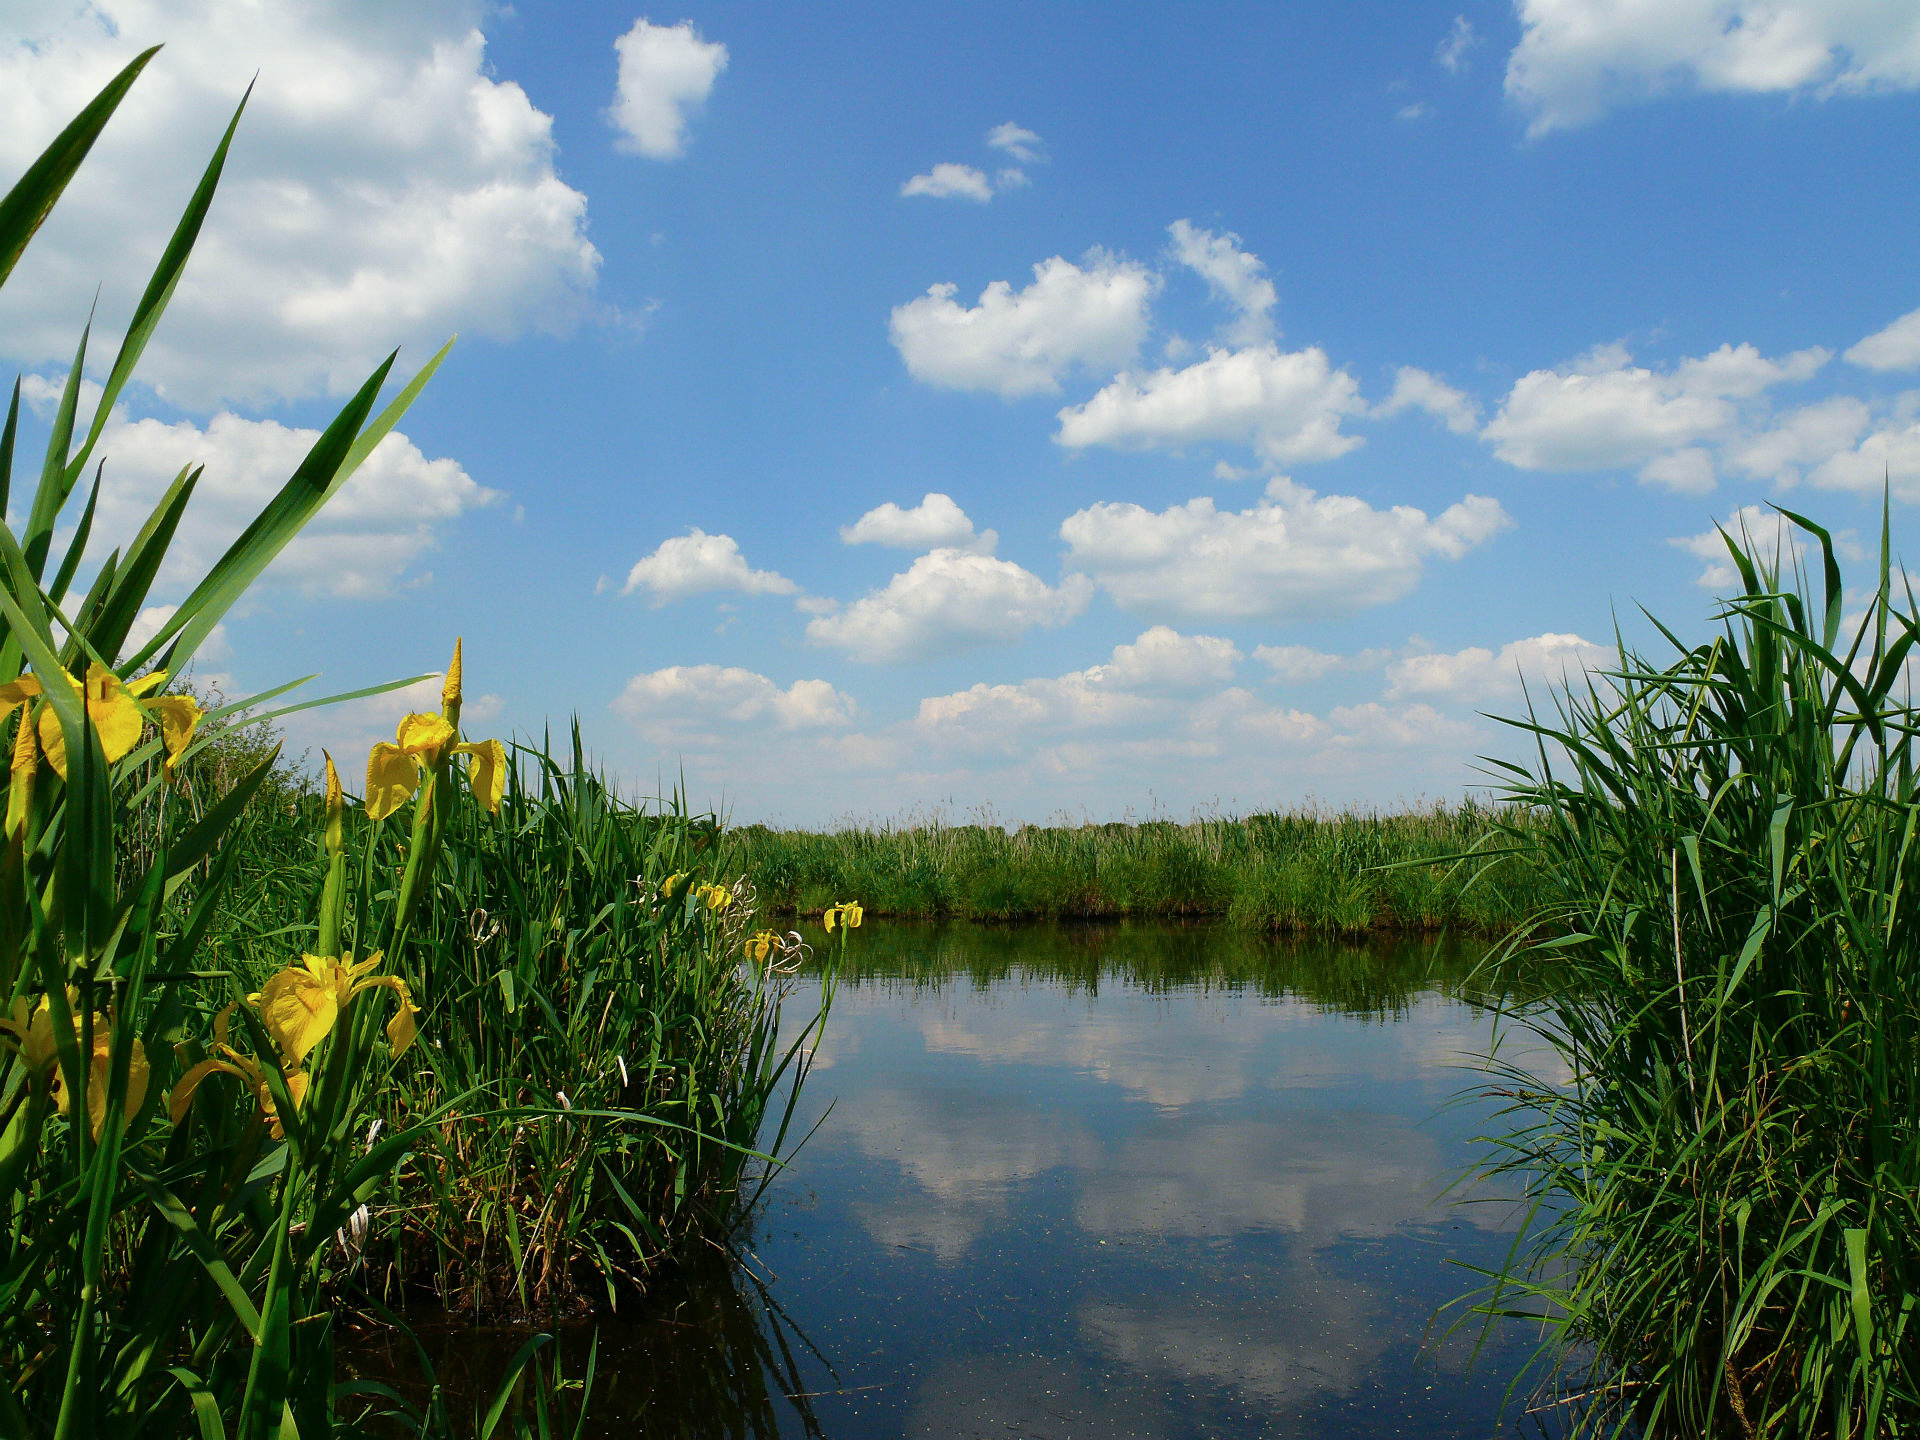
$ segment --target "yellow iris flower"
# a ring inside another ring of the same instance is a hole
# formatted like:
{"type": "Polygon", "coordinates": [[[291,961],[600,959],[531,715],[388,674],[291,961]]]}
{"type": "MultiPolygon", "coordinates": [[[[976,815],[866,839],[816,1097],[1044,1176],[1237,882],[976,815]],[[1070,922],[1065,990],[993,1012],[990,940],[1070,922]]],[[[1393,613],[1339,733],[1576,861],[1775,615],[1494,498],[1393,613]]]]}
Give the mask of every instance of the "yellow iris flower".
{"type": "MultiPolygon", "coordinates": [[[[92,1043],[87,1086],[88,1119],[91,1136],[97,1142],[104,1126],[113,1057],[111,1043],[114,1017],[96,1012],[92,1018],[92,1043]]],[[[141,1041],[134,1036],[130,1055],[123,1118],[137,1113],[144,1101],[150,1078],[150,1068],[141,1041]]],[[[69,1115],[70,1099],[64,1072],[55,1070],[53,1091],[57,1109],[63,1115],[69,1115]]],[[[51,1021],[49,1016],[48,1036],[51,1040],[51,1021]]]]}
{"type": "MultiPolygon", "coordinates": [[[[202,1060],[187,1071],[175,1085],[170,1100],[169,1112],[172,1123],[178,1126],[187,1114],[193,1095],[204,1080],[217,1072],[237,1076],[253,1095],[258,1111],[270,1124],[270,1133],[274,1139],[285,1139],[284,1130],[271,1087],[260,1062],[235,1050],[228,1042],[228,1020],[234,1006],[230,1004],[220,1011],[215,1022],[215,1049],[221,1055],[202,1060]]],[[[310,1079],[295,1063],[283,1068],[282,1074],[296,1109],[303,1106],[310,1079]]]]}
{"type": "Polygon", "coordinates": [[[47,1072],[57,1061],[57,1047],[54,1036],[53,1019],[48,999],[43,996],[38,1006],[30,1011],[25,996],[14,999],[8,1018],[0,1018],[0,1043],[4,1043],[21,1057],[30,1072],[37,1074],[47,1072]]]}
{"type": "Polygon", "coordinates": [[[498,813],[506,782],[506,759],[503,745],[497,739],[474,743],[454,743],[455,728],[441,716],[411,712],[397,726],[396,743],[376,743],[369,756],[365,806],[370,818],[378,821],[393,813],[417,792],[422,772],[436,765],[445,754],[463,754],[471,757],[470,785],[474,793],[491,813],[498,813]]]}
{"type": "Polygon", "coordinates": [[[770,930],[760,930],[747,940],[744,949],[747,957],[757,963],[763,963],[780,947],[780,935],[770,930]]]}
{"type": "Polygon", "coordinates": [[[290,1067],[299,1064],[333,1029],[343,1008],[356,995],[379,987],[394,990],[399,1007],[385,1030],[396,1059],[408,1049],[417,1035],[418,1008],[413,1003],[409,987],[399,977],[369,973],[382,961],[379,951],[357,963],[340,957],[303,955],[301,962],[274,975],[250,1001],[258,1007],[262,1021],[290,1067]]]}
{"type": "Polygon", "coordinates": [[[859,928],[863,918],[863,907],[857,902],[844,902],[838,905],[827,907],[823,914],[823,923],[828,934],[833,931],[837,923],[842,923],[848,929],[859,928]]]}
{"type": "Polygon", "coordinates": [[[660,893],[663,898],[670,900],[677,899],[684,895],[689,878],[688,872],[678,871],[671,874],[661,884],[660,893]]]}
{"type": "MultiPolygon", "coordinates": [[[[203,712],[191,696],[153,694],[167,679],[165,672],[153,671],[128,685],[105,665],[93,662],[83,683],[64,673],[61,678],[80,696],[109,763],[115,763],[137,745],[148,714],[157,721],[165,749],[164,772],[171,779],[176,761],[190,743],[203,712]]],[[[36,724],[39,747],[62,780],[67,778],[65,736],[57,717],[49,707],[42,710],[36,724]]],[[[35,675],[23,675],[0,687],[0,724],[19,707],[43,695],[43,682],[35,675]]]]}
{"type": "Polygon", "coordinates": [[[725,909],[733,903],[734,897],[731,891],[718,884],[706,883],[697,887],[695,892],[698,899],[708,910],[717,912],[725,909]]]}

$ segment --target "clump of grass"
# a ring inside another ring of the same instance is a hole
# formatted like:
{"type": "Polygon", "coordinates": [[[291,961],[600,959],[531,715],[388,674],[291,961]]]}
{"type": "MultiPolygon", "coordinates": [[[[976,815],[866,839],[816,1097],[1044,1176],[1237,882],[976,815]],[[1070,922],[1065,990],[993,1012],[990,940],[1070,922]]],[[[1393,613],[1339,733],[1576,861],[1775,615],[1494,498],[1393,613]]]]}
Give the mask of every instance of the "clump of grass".
{"type": "Polygon", "coordinates": [[[736,832],[742,858],[766,905],[776,911],[811,914],[843,895],[859,893],[878,915],[999,921],[1223,916],[1246,929],[1294,934],[1353,935],[1371,931],[1500,933],[1528,914],[1541,898],[1526,864],[1512,859],[1465,871],[1453,859],[1486,843],[1504,819],[1498,810],[1470,801],[1395,814],[1291,812],[1177,823],[1027,826],[921,824],[808,832],[749,826],[736,832]]]}
{"type": "Polygon", "coordinates": [[[1744,583],[1711,643],[1690,647],[1661,627],[1676,654],[1664,664],[1627,651],[1616,674],[1560,698],[1556,716],[1526,722],[1541,746],[1534,768],[1510,767],[1510,799],[1530,816],[1506,840],[1530,851],[1553,896],[1504,956],[1547,978],[1547,999],[1517,1017],[1559,1057],[1557,1073],[1505,1072],[1514,1130],[1498,1140],[1491,1171],[1524,1183],[1537,1206],[1528,1240],[1482,1301],[1484,1312],[1545,1316],[1555,1362],[1598,1353],[1602,1383],[1577,1428],[1661,1436],[1903,1436],[1920,1430],[1920,921],[1920,808],[1907,666],[1920,624],[1911,593],[1895,597],[1884,532],[1877,588],[1857,623],[1845,622],[1842,577],[1827,532],[1791,514],[1823,552],[1823,593],[1780,585],[1778,563],[1727,540],[1744,583]]]}

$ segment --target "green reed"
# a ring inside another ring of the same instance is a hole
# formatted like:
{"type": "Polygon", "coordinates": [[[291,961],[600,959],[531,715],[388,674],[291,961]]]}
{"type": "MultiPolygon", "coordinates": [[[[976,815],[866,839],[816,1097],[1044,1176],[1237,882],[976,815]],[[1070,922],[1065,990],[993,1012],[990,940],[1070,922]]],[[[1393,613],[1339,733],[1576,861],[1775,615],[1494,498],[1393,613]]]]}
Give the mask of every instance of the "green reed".
{"type": "MultiPolygon", "coordinates": [[[[442,1114],[436,1148],[369,1202],[366,1280],[394,1302],[422,1294],[483,1316],[565,1312],[600,1298],[613,1307],[691,1236],[711,1238],[737,1224],[781,1146],[832,991],[794,1032],[780,1035],[788,974],[804,953],[789,937],[758,962],[742,958],[756,908],[721,826],[673,801],[655,809],[624,802],[587,761],[576,726],[570,752],[516,746],[498,817],[465,793],[456,793],[428,890],[433,903],[413,928],[404,967],[427,1037],[399,1065],[387,1123],[427,1110],[442,1114]],[[718,910],[698,893],[701,881],[725,887],[718,910]]],[[[312,798],[291,814],[259,817],[212,938],[246,974],[263,974],[311,934],[318,868],[312,798]]],[[[401,835],[357,809],[347,815],[345,843],[375,876],[397,874],[405,857],[401,835]]]]}
{"type": "Polygon", "coordinates": [[[1920,821],[1907,668],[1919,623],[1910,591],[1896,594],[1884,531],[1877,587],[1853,622],[1827,532],[1792,514],[1823,552],[1822,592],[1787,586],[1750,544],[1727,542],[1744,581],[1712,643],[1690,647],[1662,628],[1675,653],[1663,664],[1624,649],[1620,671],[1560,698],[1555,716],[1524,722],[1540,746],[1534,767],[1507,766],[1510,800],[1530,815],[1506,840],[1530,852],[1553,897],[1504,953],[1549,978],[1549,998],[1514,1017],[1559,1059],[1552,1074],[1507,1066],[1498,1082],[1514,1129],[1497,1139],[1490,1172],[1524,1185],[1536,1204],[1531,1232],[1480,1304],[1484,1313],[1544,1315],[1551,1339],[1544,1356],[1564,1367],[1598,1355],[1597,1389],[1574,1412],[1580,1430],[1667,1436],[1900,1436],[1920,1431],[1920,930],[1920,821]]]}
{"type": "Polygon", "coordinates": [[[764,903],[775,912],[812,913],[848,894],[857,894],[879,915],[986,920],[1157,918],[1222,915],[1247,930],[1324,935],[1456,930],[1495,935],[1535,909],[1542,895],[1526,863],[1511,857],[1462,869],[1455,859],[1487,842],[1510,818],[1493,808],[1470,801],[1391,814],[1299,811],[1187,822],[1004,827],[931,823],[807,832],[748,826],[736,832],[740,853],[764,903]]]}

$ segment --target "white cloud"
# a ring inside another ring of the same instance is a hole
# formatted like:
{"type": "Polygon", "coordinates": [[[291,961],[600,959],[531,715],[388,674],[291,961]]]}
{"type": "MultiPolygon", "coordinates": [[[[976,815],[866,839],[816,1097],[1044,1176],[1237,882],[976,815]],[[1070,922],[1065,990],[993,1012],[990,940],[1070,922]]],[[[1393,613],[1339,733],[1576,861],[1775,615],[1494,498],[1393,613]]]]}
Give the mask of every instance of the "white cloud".
{"type": "Polygon", "coordinates": [[[734,538],[724,534],[709,534],[695,526],[686,536],[670,538],[634,564],[620,593],[629,595],[639,588],[648,592],[655,606],[699,594],[724,591],[748,594],[794,595],[800,587],[777,572],[754,570],[747,564],[734,538]]]}
{"type": "Polygon", "coordinates": [[[981,203],[990,201],[994,192],[988,176],[976,168],[958,163],[945,162],[934,165],[928,173],[913,176],[901,186],[901,196],[925,196],[935,198],[965,198],[981,203]]]}
{"type": "Polygon", "coordinates": [[[1471,495],[1434,518],[1404,505],[1381,512],[1355,497],[1321,496],[1284,478],[1274,479],[1261,503],[1245,511],[1220,511],[1205,497],[1156,513],[1134,504],[1100,503],[1069,516],[1059,532],[1069,545],[1066,565],[1091,576],[1123,609],[1184,619],[1297,620],[1335,615],[1401,598],[1416,586],[1428,555],[1456,560],[1512,523],[1495,500],[1471,495]]]}
{"type": "Polygon", "coordinates": [[[1230,232],[1219,234],[1195,227],[1183,218],[1169,226],[1173,258],[1205,279],[1213,295],[1230,303],[1239,313],[1239,322],[1227,333],[1230,344],[1257,345],[1271,340],[1275,332],[1271,313],[1277,303],[1277,293],[1260,258],[1242,249],[1239,236],[1230,232]]]}
{"type": "Polygon", "coordinates": [[[729,59],[725,44],[704,41],[689,21],[662,27],[642,18],[614,42],[619,61],[616,94],[607,118],[621,134],[615,148],[661,160],[677,159],[686,152],[688,117],[700,110],[729,59]]]}
{"type": "Polygon", "coordinates": [[[249,78],[259,74],[215,203],[183,280],[140,368],[142,378],[190,409],[356,388],[394,343],[432,348],[457,329],[506,338],[531,330],[565,330],[587,312],[600,257],[586,235],[586,197],[556,177],[551,122],[515,83],[490,75],[477,3],[466,0],[379,7],[262,6],[233,0],[107,0],[36,7],[0,46],[0,170],[18,174],[125,61],[150,42],[168,41],[133,88],[0,300],[0,331],[8,358],[29,365],[67,363],[97,287],[104,283],[94,344],[105,360],[193,186],[249,78]]]}
{"type": "Polygon", "coordinates": [[[1590,122],[1616,106],[1677,90],[1745,94],[1811,91],[1822,96],[1873,93],[1920,88],[1920,9],[1887,0],[1517,0],[1523,35],[1508,61],[1505,92],[1528,114],[1530,135],[1590,122]]]}
{"type": "Polygon", "coordinates": [[[938,548],[916,559],[907,571],[895,575],[883,590],[874,591],[835,614],[818,616],[807,624],[806,635],[812,643],[843,649],[853,658],[869,663],[896,664],[962,652],[984,645],[1011,643],[1036,626],[1059,625],[1083,612],[1093,589],[1084,577],[1070,576],[1056,589],[1015,563],[954,548],[938,548]]]}
{"type": "Polygon", "coordinates": [[[1858,445],[1840,450],[1813,469],[1807,479],[1821,488],[1852,490],[1872,494],[1887,486],[1894,497],[1909,502],[1920,501],[1920,422],[1896,418],[1864,437],[1858,445]]]}
{"type": "Polygon", "coordinates": [[[1231,641],[1210,635],[1185,636],[1163,624],[1144,631],[1134,642],[1117,646],[1109,663],[1085,671],[1091,683],[1137,691],[1190,692],[1231,682],[1242,653],[1231,641]]]}
{"type": "Polygon", "coordinates": [[[1864,338],[1845,352],[1845,358],[1855,365],[1878,371],[1912,369],[1920,366],[1920,308],[1902,316],[1881,330],[1864,338]]]}
{"type": "Polygon", "coordinates": [[[660,746],[710,747],[747,733],[831,730],[851,724],[858,708],[853,700],[823,680],[800,680],[783,690],[771,679],[743,668],[699,665],[670,667],[633,676],[609,707],[636,730],[647,743],[660,746]]]}
{"type": "Polygon", "coordinates": [[[1441,697],[1475,706],[1519,695],[1523,686],[1556,685],[1617,662],[1616,651],[1569,633],[1547,633],[1503,645],[1497,654],[1483,647],[1472,647],[1456,652],[1409,656],[1393,662],[1387,668],[1388,698],[1441,697]]]}
{"type": "Polygon", "coordinates": [[[1325,653],[1307,646],[1291,645],[1277,646],[1261,645],[1254,650],[1254,659],[1268,667],[1276,681],[1284,683],[1315,683],[1332,674],[1344,671],[1360,671],[1378,668],[1386,657],[1386,652],[1370,650],[1349,656],[1325,653]]]}
{"type": "Polygon", "coordinates": [[[1345,370],[1335,370],[1319,347],[1292,353],[1267,345],[1238,350],[1216,350],[1205,359],[1179,370],[1164,368],[1144,374],[1124,372],[1084,404],[1059,411],[1058,442],[1071,448],[1101,445],[1135,449],[1174,448],[1212,441],[1249,443],[1268,460],[1287,464],[1332,459],[1359,446],[1363,441],[1340,431],[1342,418],[1366,410],[1355,381],[1345,370]]]}
{"type": "MultiPolygon", "coordinates": [[[[438,713],[441,705],[442,676],[435,673],[405,688],[303,711],[274,722],[285,734],[285,754],[296,761],[304,753],[317,771],[321,749],[332,754],[349,795],[361,792],[368,753],[376,743],[392,743],[399,720],[410,712],[438,713]]],[[[499,694],[468,694],[463,709],[463,724],[486,725],[504,708],[499,694]]],[[[304,699],[317,699],[334,689],[323,679],[310,682],[276,703],[295,703],[304,699]]],[[[246,692],[232,688],[229,677],[207,677],[216,680],[228,700],[242,699],[246,692]]],[[[470,690],[476,676],[470,663],[467,675],[470,690]]]]}
{"type": "MultiPolygon", "coordinates": [[[[118,410],[105,427],[98,453],[105,458],[104,480],[90,553],[97,557],[132,538],[175,477],[188,465],[206,466],[155,584],[157,596],[186,593],[293,474],[321,432],[220,412],[203,429],[188,421],[128,420],[118,410]]],[[[471,510],[495,503],[502,496],[477,484],[454,459],[430,459],[402,433],[391,433],[266,572],[265,583],[291,586],[307,594],[366,597],[391,594],[412,562],[436,546],[441,528],[471,510]]]]}
{"type": "Polygon", "coordinates": [[[998,189],[1002,191],[1024,188],[1031,184],[1031,180],[1024,171],[1016,167],[1005,167],[996,172],[995,183],[998,189]]]}
{"type": "Polygon", "coordinates": [[[840,537],[845,544],[874,544],[912,550],[950,548],[991,555],[997,543],[997,534],[992,529],[976,534],[972,521],[947,494],[929,491],[918,505],[906,509],[891,501],[866,512],[853,526],[840,527],[840,537]]]}
{"type": "Polygon", "coordinates": [[[1149,304],[1159,280],[1144,267],[1096,252],[1086,258],[1085,269],[1056,256],[1034,266],[1034,282],[1016,293],[1006,281],[992,281],[972,308],[955,303],[956,285],[934,285],[926,295],[892,310],[889,332],[910,373],[922,382],[964,390],[990,390],[1007,397],[1058,392],[1060,378],[1074,368],[1111,371],[1132,361],[1146,335],[1149,304]]]}
{"type": "Polygon", "coordinates": [[[1444,423],[1455,434],[1471,434],[1479,427],[1479,404],[1465,393],[1450,386],[1427,371],[1412,366],[1402,366],[1397,370],[1394,389],[1390,397],[1376,408],[1374,413],[1381,416],[1391,416],[1409,408],[1419,409],[1444,423]]]}
{"type": "Polygon", "coordinates": [[[1401,106],[1395,113],[1397,119],[1408,122],[1413,122],[1429,118],[1434,112],[1431,105],[1423,101],[1417,101],[1401,106]]]}
{"type": "Polygon", "coordinates": [[[1640,478],[1690,491],[1711,488],[1712,472],[1701,470],[1701,458],[1660,460],[1704,440],[1729,435],[1741,417],[1738,401],[1753,399],[1772,386],[1807,379],[1827,362],[1830,352],[1815,348],[1768,360],[1751,345],[1723,345],[1709,355],[1683,360],[1668,373],[1634,365],[1620,347],[1604,347],[1562,369],[1532,371],[1516,382],[1496,416],[1481,433],[1502,460],[1526,470],[1581,471],[1643,466],[1640,478]]]}
{"type": "Polygon", "coordinates": [[[1456,15],[1448,32],[1435,49],[1435,61],[1448,72],[1457,74],[1466,68],[1469,52],[1480,43],[1480,37],[1464,15],[1456,15]]]}
{"type": "MultiPolygon", "coordinates": [[[[177,612],[179,606],[172,604],[144,606],[138,613],[129,630],[122,648],[122,655],[132,655],[145,646],[177,612]]],[[[231,657],[231,650],[225,623],[215,625],[194,652],[193,663],[197,665],[220,662],[231,657]]]]}
{"type": "Polygon", "coordinates": [[[1010,121],[996,126],[987,133],[987,145],[1004,152],[1023,163],[1034,163],[1041,159],[1041,136],[1010,121]]]}
{"type": "Polygon", "coordinates": [[[1871,422],[1868,406],[1856,397],[1836,396],[1783,414],[1763,430],[1742,435],[1727,444],[1723,453],[1728,465],[1756,478],[1772,479],[1788,485],[1796,482],[1807,468],[1818,465],[1854,445],[1871,422]]]}

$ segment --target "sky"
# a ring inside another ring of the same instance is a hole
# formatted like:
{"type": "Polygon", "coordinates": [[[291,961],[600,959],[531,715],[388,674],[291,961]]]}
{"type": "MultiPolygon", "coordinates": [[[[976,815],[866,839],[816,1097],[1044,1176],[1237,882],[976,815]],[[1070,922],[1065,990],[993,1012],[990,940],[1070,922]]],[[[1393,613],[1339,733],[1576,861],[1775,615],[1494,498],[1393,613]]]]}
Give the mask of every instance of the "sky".
{"type": "MultiPolygon", "coordinates": [[[[409,415],[202,652],[195,679],[237,697],[313,672],[312,695],[438,670],[464,635],[470,734],[530,738],[577,720],[591,753],[635,795],[676,787],[743,822],[1106,819],[1451,801],[1486,783],[1483,756],[1525,758],[1525,738],[1495,719],[1657,637],[1641,609],[1700,637],[1730,576],[1715,524],[1776,544],[1782,504],[1832,527],[1862,582],[1889,486],[1896,551],[1915,537],[1920,493],[1919,8],[1905,0],[1311,0],[1275,5],[626,5],[11,0],[0,23],[0,183],[9,183],[113,72],[146,45],[165,42],[0,296],[0,362],[23,375],[23,457],[36,453],[91,306],[96,380],[236,103],[254,87],[196,257],[109,427],[95,555],[131,535],[181,465],[207,470],[144,624],[155,627],[293,469],[318,430],[395,345],[395,386],[457,332],[455,348],[409,415]]],[[[349,776],[435,684],[290,717],[292,752],[331,750],[349,776]]]]}

